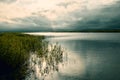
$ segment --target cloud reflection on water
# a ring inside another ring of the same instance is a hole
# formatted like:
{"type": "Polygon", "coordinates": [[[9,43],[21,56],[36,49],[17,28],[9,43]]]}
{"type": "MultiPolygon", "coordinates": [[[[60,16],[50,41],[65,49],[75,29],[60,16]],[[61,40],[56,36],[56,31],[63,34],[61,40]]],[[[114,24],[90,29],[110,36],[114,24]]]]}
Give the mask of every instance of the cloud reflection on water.
{"type": "MultiPolygon", "coordinates": [[[[120,79],[119,74],[120,71],[118,70],[120,65],[119,66],[120,48],[120,39],[119,37],[120,33],[30,33],[28,34],[35,35],[42,35],[46,36],[46,40],[51,41],[49,42],[54,43],[58,42],[62,47],[67,48],[64,50],[68,52],[68,59],[69,59],[67,63],[62,66],[60,64],[60,72],[58,73],[54,73],[53,78],[56,80],[118,80],[120,79]]],[[[50,78],[47,79],[50,80],[50,78]]]]}

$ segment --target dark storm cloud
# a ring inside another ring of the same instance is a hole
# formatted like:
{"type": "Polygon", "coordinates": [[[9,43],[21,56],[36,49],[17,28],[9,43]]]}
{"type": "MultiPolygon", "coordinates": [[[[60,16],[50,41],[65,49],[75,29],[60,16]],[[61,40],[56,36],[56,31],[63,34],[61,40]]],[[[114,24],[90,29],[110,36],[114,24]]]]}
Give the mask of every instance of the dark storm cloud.
{"type": "Polygon", "coordinates": [[[16,1],[18,0],[0,0],[0,2],[5,3],[11,3],[16,1]]]}
{"type": "Polygon", "coordinates": [[[39,16],[30,16],[32,17],[27,17],[22,19],[20,18],[13,19],[13,21],[19,22],[25,24],[33,24],[33,26],[47,27],[50,27],[50,22],[47,18],[39,16]]]}
{"type": "Polygon", "coordinates": [[[39,31],[43,32],[44,30],[44,32],[48,31],[52,31],[52,29],[48,27],[42,27],[38,26],[26,25],[23,24],[19,25],[14,25],[4,24],[0,24],[1,26],[0,32],[39,32],[39,31]],[[8,28],[8,26],[9,26],[9,27],[8,28]],[[11,26],[12,26],[12,27],[11,28],[11,26]]]}
{"type": "Polygon", "coordinates": [[[0,22],[0,32],[6,31],[10,31],[13,30],[15,25],[9,24],[5,22],[0,22]]]}
{"type": "Polygon", "coordinates": [[[34,31],[52,31],[52,30],[49,20],[43,17],[34,17],[30,16],[32,17],[28,17],[21,19],[22,18],[18,18],[11,20],[16,22],[19,24],[14,24],[4,23],[0,23],[0,27],[1,25],[0,29],[1,27],[0,31],[23,31],[21,32],[27,31],[31,31],[29,32],[34,31]]]}
{"type": "MultiPolygon", "coordinates": [[[[106,6],[101,7],[91,10],[87,10],[87,6],[85,9],[80,10],[78,9],[68,13],[69,14],[65,14],[64,17],[58,16],[55,20],[51,21],[49,19],[48,20],[46,16],[42,15],[42,13],[48,13],[50,12],[54,14],[55,12],[54,10],[53,12],[50,10],[42,10],[37,12],[39,13],[33,12],[29,17],[21,18],[16,18],[8,20],[8,24],[6,20],[6,22],[0,22],[0,31],[32,31],[74,31],[89,30],[91,29],[96,30],[107,29],[105,30],[112,29],[120,29],[120,9],[120,2],[116,3],[118,4],[106,6]]],[[[67,11],[67,6],[71,5],[75,2],[71,2],[69,3],[62,3],[58,4],[58,6],[62,6],[66,8],[67,11]]],[[[11,2],[16,0],[0,0],[0,2],[11,2]]]]}
{"type": "MultiPolygon", "coordinates": [[[[117,4],[116,4],[110,7],[104,8],[100,10],[97,11],[97,10],[87,14],[88,13],[84,13],[88,15],[86,16],[85,17],[83,13],[83,20],[78,21],[72,24],[71,25],[72,30],[83,30],[96,29],[100,30],[101,29],[108,29],[106,30],[113,29],[120,29],[120,17],[119,19],[120,15],[120,9],[119,11],[120,7],[119,3],[117,4]]],[[[78,17],[82,16],[78,14],[80,13],[78,12],[73,14],[76,15],[78,17]]]]}

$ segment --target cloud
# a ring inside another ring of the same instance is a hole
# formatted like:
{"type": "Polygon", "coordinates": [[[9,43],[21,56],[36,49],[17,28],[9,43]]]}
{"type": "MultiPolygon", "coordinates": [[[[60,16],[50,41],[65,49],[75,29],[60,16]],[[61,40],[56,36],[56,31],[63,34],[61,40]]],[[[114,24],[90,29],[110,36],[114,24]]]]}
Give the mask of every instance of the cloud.
{"type": "Polygon", "coordinates": [[[56,5],[60,6],[64,6],[66,8],[69,6],[75,4],[73,3],[77,3],[75,1],[72,1],[68,2],[62,2],[56,5]]]}
{"type": "MultiPolygon", "coordinates": [[[[23,18],[28,17],[33,15],[33,13],[45,16],[46,17],[51,20],[57,20],[59,16],[60,17],[64,17],[63,18],[67,15],[72,12],[76,12],[78,9],[80,12],[84,12],[86,10],[91,10],[101,7],[101,6],[110,5],[116,2],[116,0],[108,0],[110,1],[106,0],[59,0],[61,1],[56,0],[50,1],[52,0],[35,0],[37,1],[31,0],[16,0],[16,1],[15,3],[9,4],[0,4],[1,9],[0,10],[0,16],[2,16],[2,19],[0,19],[5,21],[6,19],[6,22],[11,19],[18,18],[23,18]]],[[[14,2],[15,0],[6,0],[2,0],[3,3],[3,1],[6,2],[14,2]]]]}
{"type": "Polygon", "coordinates": [[[33,24],[35,26],[44,26],[42,25],[50,26],[50,21],[46,18],[42,16],[29,16],[31,17],[21,18],[23,19],[19,18],[13,19],[11,20],[18,22],[18,24],[33,24]]]}
{"type": "Polygon", "coordinates": [[[19,18],[13,19],[10,21],[16,22],[18,23],[13,23],[13,24],[5,22],[3,23],[4,22],[0,23],[0,31],[52,31],[51,24],[49,20],[44,17],[40,16],[42,17],[38,16],[30,16],[32,17],[21,18],[23,19],[19,18]]]}
{"type": "MultiPolygon", "coordinates": [[[[44,15],[51,20],[52,20],[52,24],[53,24],[52,26],[57,29],[63,29],[61,28],[68,29],[74,29],[74,26],[75,25],[76,25],[77,22],[81,24],[78,26],[82,26],[84,22],[84,25],[88,24],[90,25],[91,27],[92,23],[91,23],[89,24],[89,20],[92,22],[92,18],[94,21],[94,17],[95,19],[97,15],[97,18],[102,12],[101,10],[105,9],[104,8],[112,6],[113,8],[113,6],[116,2],[118,0],[109,0],[111,1],[103,0],[96,0],[98,1],[94,0],[87,1],[83,0],[79,1],[73,0],[69,0],[71,1],[62,2],[56,5],[58,6],[52,11],[43,12],[43,16],[44,15]],[[91,16],[91,17],[88,16],[92,15],[91,16]],[[75,24],[73,25],[71,23],[75,24]],[[88,20],[88,23],[87,22],[88,20]]],[[[106,16],[110,14],[109,11],[106,16]]],[[[85,28],[87,29],[87,27],[84,27],[85,28]]],[[[83,28],[83,27],[79,27],[82,28],[83,28]]],[[[95,28],[97,28],[96,26],[95,28]]]]}
{"type": "MultiPolygon", "coordinates": [[[[120,25],[118,24],[120,24],[120,20],[119,15],[120,17],[120,10],[119,12],[120,7],[119,3],[116,4],[109,7],[104,8],[100,10],[96,10],[91,12],[92,13],[87,13],[90,15],[86,16],[83,15],[83,19],[74,23],[70,24],[73,30],[85,30],[89,29],[87,30],[92,29],[120,29],[120,25]]],[[[78,14],[80,12],[76,13],[72,13],[74,14],[78,14]]],[[[77,17],[80,17],[80,15],[77,15],[77,17]]]]}
{"type": "Polygon", "coordinates": [[[112,30],[114,25],[115,27],[113,28],[119,28],[119,22],[118,17],[120,16],[119,9],[119,4],[116,4],[118,0],[77,0],[52,0],[54,1],[48,0],[0,0],[0,27],[1,32],[3,30],[23,31],[21,30],[30,31],[44,31],[48,30],[52,31],[53,30],[57,31],[64,30],[71,30],[76,31],[74,30],[93,29],[101,29],[105,28],[108,29],[111,28],[112,30]],[[13,3],[11,4],[5,4],[7,3],[13,3]]]}
{"type": "Polygon", "coordinates": [[[1,3],[12,3],[18,0],[0,0],[1,3]]]}

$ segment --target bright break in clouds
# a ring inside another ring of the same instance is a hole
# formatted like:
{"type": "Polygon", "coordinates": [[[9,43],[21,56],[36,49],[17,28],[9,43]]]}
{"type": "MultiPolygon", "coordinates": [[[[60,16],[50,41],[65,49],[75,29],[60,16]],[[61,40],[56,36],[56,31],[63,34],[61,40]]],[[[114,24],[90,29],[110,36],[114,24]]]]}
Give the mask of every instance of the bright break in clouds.
{"type": "Polygon", "coordinates": [[[119,22],[120,24],[120,19],[118,18],[120,15],[120,10],[119,12],[120,4],[119,0],[0,0],[0,31],[70,31],[68,30],[72,31],[90,29],[120,29],[119,22]]]}

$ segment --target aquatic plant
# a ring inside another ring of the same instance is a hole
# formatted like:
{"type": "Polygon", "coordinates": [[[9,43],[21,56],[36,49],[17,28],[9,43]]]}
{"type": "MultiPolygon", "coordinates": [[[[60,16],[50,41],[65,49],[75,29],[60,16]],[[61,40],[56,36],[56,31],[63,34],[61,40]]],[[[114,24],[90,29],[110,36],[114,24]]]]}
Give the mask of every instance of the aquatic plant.
{"type": "Polygon", "coordinates": [[[55,44],[50,44],[49,42],[45,41],[44,40],[44,36],[34,36],[26,34],[18,33],[1,33],[0,36],[0,70],[0,80],[25,80],[23,79],[29,80],[33,80],[37,79],[40,80],[41,78],[45,79],[44,78],[53,71],[59,71],[58,64],[59,66],[59,63],[63,62],[63,55],[64,53],[61,46],[57,43],[55,44]]]}
{"type": "Polygon", "coordinates": [[[42,47],[40,51],[38,52],[32,52],[30,53],[29,64],[28,69],[29,67],[28,71],[28,75],[26,76],[26,80],[44,80],[46,77],[47,76],[51,74],[55,71],[59,72],[57,71],[59,71],[59,67],[58,66],[60,62],[61,64],[63,60],[63,56],[65,53],[63,51],[62,47],[60,45],[56,44],[49,44],[49,43],[45,41],[43,42],[42,43],[42,47]],[[42,53],[41,55],[41,51],[43,51],[42,53]]]}
{"type": "Polygon", "coordinates": [[[38,51],[38,49],[40,49],[42,45],[41,46],[42,40],[45,38],[42,36],[34,36],[25,34],[17,33],[1,33],[0,36],[0,66],[1,64],[0,69],[0,80],[20,80],[24,78],[27,73],[26,74],[27,66],[27,62],[29,58],[29,52],[32,51],[38,51]]]}

